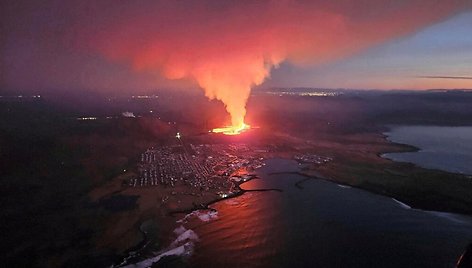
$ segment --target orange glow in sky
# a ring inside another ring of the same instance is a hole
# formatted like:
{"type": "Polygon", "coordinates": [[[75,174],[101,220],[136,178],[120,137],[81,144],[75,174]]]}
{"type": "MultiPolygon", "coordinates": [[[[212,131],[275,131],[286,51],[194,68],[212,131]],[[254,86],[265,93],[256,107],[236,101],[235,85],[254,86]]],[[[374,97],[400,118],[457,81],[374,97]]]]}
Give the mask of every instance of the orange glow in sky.
{"type": "Polygon", "coordinates": [[[79,28],[84,37],[80,39],[90,50],[97,51],[109,60],[130,65],[132,70],[163,76],[169,79],[187,79],[198,85],[209,99],[221,100],[231,118],[231,127],[216,130],[226,134],[237,133],[245,129],[246,104],[252,88],[261,84],[270,77],[271,71],[285,61],[298,66],[321,64],[336,60],[399,37],[411,34],[421,29],[444,19],[471,5],[468,0],[437,1],[430,5],[421,0],[401,1],[395,4],[387,0],[368,0],[358,4],[351,1],[338,1],[319,0],[306,2],[294,1],[237,1],[215,6],[188,2],[188,7],[177,1],[151,1],[137,9],[130,8],[125,4],[110,12],[114,20],[101,20],[101,16],[93,16],[94,22],[87,27],[79,28]]]}

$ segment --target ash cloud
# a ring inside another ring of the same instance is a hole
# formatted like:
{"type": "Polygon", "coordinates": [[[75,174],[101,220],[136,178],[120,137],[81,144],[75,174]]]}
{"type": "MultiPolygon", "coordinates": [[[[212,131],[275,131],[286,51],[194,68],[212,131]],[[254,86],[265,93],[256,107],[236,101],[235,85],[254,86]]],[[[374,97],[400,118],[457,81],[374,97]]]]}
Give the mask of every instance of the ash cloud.
{"type": "Polygon", "coordinates": [[[199,84],[208,98],[221,100],[231,116],[233,127],[243,123],[246,103],[252,87],[263,83],[270,75],[271,70],[285,61],[298,65],[317,64],[342,58],[389,40],[410,34],[424,27],[431,25],[457,13],[471,8],[471,0],[455,0],[449,1],[427,0],[392,1],[388,0],[336,1],[321,0],[305,1],[229,1],[216,0],[189,1],[53,1],[48,4],[52,7],[42,7],[50,18],[57,17],[56,21],[48,21],[46,29],[60,30],[57,34],[49,32],[40,38],[58,38],[67,44],[69,50],[96,53],[110,62],[129,66],[137,73],[149,73],[158,77],[162,75],[169,79],[183,79],[199,84]]]}

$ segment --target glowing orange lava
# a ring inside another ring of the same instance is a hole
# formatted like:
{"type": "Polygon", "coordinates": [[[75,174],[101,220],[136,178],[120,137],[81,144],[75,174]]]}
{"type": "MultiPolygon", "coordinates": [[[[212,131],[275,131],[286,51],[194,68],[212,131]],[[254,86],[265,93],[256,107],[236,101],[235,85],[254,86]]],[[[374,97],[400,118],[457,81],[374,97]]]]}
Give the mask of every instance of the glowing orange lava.
{"type": "Polygon", "coordinates": [[[242,123],[238,126],[229,126],[220,128],[216,128],[211,131],[214,133],[221,133],[227,135],[238,135],[250,129],[250,125],[244,124],[246,123],[242,123]]]}

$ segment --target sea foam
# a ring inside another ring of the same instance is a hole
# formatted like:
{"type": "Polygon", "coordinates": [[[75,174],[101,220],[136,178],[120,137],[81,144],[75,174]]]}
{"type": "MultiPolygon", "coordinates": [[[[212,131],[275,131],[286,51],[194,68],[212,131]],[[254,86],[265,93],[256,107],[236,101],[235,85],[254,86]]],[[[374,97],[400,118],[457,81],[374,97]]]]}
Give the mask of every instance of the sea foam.
{"type": "Polygon", "coordinates": [[[192,255],[194,249],[195,241],[196,243],[199,239],[198,235],[191,229],[187,229],[182,226],[178,226],[174,231],[178,236],[171,244],[169,247],[164,250],[159,252],[158,255],[151,258],[146,259],[134,264],[130,264],[122,267],[129,268],[133,268],[150,267],[157,262],[162,258],[166,256],[179,256],[186,257],[192,255]]]}
{"type": "Polygon", "coordinates": [[[175,222],[179,223],[183,223],[187,222],[189,218],[195,217],[199,218],[202,221],[207,222],[214,219],[218,218],[218,212],[215,210],[208,210],[204,211],[200,210],[196,210],[188,214],[183,218],[175,222]]]}
{"type": "Polygon", "coordinates": [[[192,242],[186,242],[186,243],[182,245],[168,250],[163,252],[156,256],[151,258],[149,258],[135,264],[132,264],[124,266],[126,268],[139,268],[150,267],[155,263],[159,261],[162,258],[166,256],[189,256],[193,253],[193,249],[194,245],[192,242]]]}
{"type": "Polygon", "coordinates": [[[402,207],[402,208],[407,209],[411,209],[411,206],[408,205],[394,198],[391,198],[391,199],[402,207]]]}

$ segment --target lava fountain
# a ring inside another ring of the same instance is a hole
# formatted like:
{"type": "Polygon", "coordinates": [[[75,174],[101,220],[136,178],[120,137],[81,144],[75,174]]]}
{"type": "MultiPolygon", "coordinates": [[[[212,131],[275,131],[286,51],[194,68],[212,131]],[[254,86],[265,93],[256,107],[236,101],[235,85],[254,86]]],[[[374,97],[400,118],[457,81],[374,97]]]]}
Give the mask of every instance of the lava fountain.
{"type": "Polygon", "coordinates": [[[250,125],[244,124],[246,123],[242,123],[238,126],[228,126],[220,128],[216,128],[211,131],[214,133],[221,133],[227,135],[238,135],[250,129],[250,125]]]}
{"type": "MultiPolygon", "coordinates": [[[[189,80],[192,85],[198,85],[209,99],[221,101],[231,118],[231,126],[213,129],[214,133],[236,135],[250,128],[244,122],[246,107],[252,88],[261,84],[270,76],[270,72],[284,62],[301,67],[326,63],[341,59],[396,38],[408,35],[462,11],[472,9],[471,0],[428,1],[422,0],[398,1],[392,4],[390,0],[366,0],[359,4],[348,1],[315,0],[309,1],[224,1],[212,0],[190,1],[142,1],[138,6],[131,1],[112,1],[114,5],[94,3],[102,1],[82,0],[74,9],[73,18],[84,17],[88,20],[78,20],[73,24],[75,28],[63,32],[78,33],[76,38],[77,47],[83,47],[99,53],[109,60],[129,65],[134,71],[155,75],[159,83],[161,78],[189,80]],[[424,2],[434,2],[429,5],[424,2]]],[[[64,36],[63,40],[70,40],[69,36],[64,36]]]]}

